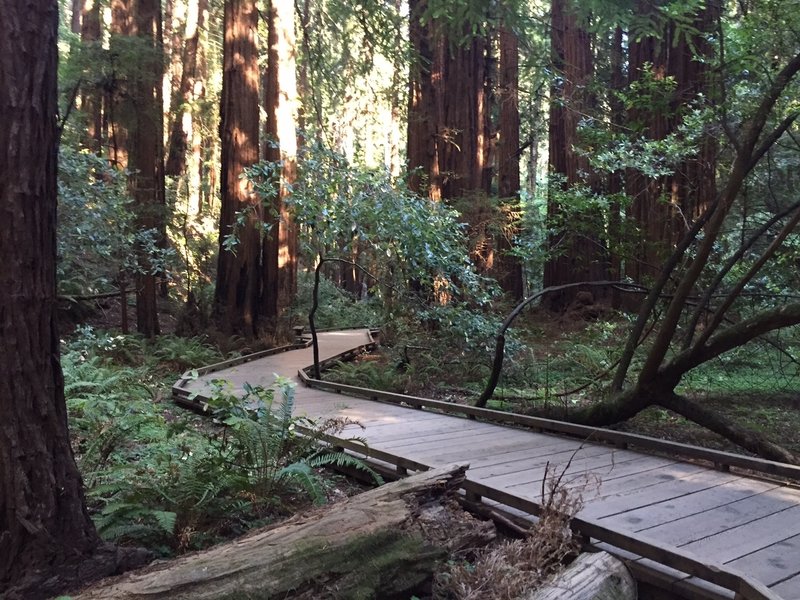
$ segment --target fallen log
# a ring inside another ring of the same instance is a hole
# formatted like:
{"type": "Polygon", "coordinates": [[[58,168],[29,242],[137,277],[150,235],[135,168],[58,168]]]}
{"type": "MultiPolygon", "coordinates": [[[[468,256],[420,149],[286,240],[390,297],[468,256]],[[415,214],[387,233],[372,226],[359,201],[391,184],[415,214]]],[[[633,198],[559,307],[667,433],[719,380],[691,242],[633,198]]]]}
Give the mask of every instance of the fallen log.
{"type": "MultiPolygon", "coordinates": [[[[431,578],[439,563],[451,552],[459,550],[459,535],[453,535],[452,527],[431,516],[443,511],[443,506],[456,504],[450,499],[465,478],[466,466],[455,465],[429,471],[374,489],[331,506],[296,516],[281,524],[205,551],[185,556],[100,583],[75,596],[76,600],[114,599],[119,600],[165,599],[178,600],[206,600],[228,598],[300,598],[409,597],[413,590],[431,578]]],[[[482,538],[493,538],[493,525],[476,522],[468,524],[460,543],[471,544],[482,538]],[[475,535],[479,528],[485,529],[483,535],[475,535]]]]}
{"type": "Polygon", "coordinates": [[[526,596],[525,600],[635,600],[637,596],[637,585],[627,568],[620,560],[605,552],[583,553],[567,568],[556,576],[551,582],[526,596]]]}

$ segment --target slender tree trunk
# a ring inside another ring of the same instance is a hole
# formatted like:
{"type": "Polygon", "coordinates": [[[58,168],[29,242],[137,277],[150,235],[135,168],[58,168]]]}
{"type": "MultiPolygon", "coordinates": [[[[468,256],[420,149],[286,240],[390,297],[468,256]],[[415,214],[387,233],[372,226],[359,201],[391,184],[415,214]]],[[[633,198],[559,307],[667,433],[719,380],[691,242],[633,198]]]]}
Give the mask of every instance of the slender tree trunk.
{"type": "Polygon", "coordinates": [[[192,105],[197,73],[197,55],[200,29],[204,26],[204,17],[208,4],[208,0],[189,0],[182,55],[182,68],[178,92],[172,113],[173,117],[169,140],[169,150],[165,168],[166,175],[176,176],[184,174],[186,168],[186,159],[188,142],[192,136],[192,105]]]}
{"type": "Polygon", "coordinates": [[[132,36],[134,31],[133,14],[133,0],[111,0],[111,37],[110,44],[111,66],[110,83],[107,87],[105,102],[107,110],[107,128],[108,132],[106,136],[109,143],[109,150],[108,154],[111,164],[121,169],[128,167],[128,134],[126,122],[130,117],[132,110],[124,85],[125,75],[124,53],[121,48],[121,36],[132,36]]]}
{"type": "Polygon", "coordinates": [[[266,317],[274,322],[291,303],[296,295],[297,283],[297,229],[286,201],[296,177],[297,134],[296,130],[298,103],[295,60],[296,48],[294,29],[294,4],[292,0],[271,0],[269,16],[269,49],[265,97],[267,117],[266,137],[273,141],[275,147],[266,146],[265,155],[268,160],[281,160],[280,179],[277,196],[273,199],[272,214],[268,219],[271,227],[264,244],[263,257],[264,269],[263,306],[266,317]]]}
{"type": "MultiPolygon", "coordinates": [[[[97,155],[103,154],[103,128],[102,101],[103,97],[99,83],[91,82],[84,90],[81,96],[81,108],[87,117],[87,129],[83,144],[97,155]]],[[[100,4],[98,0],[81,0],[81,27],[80,31],[82,46],[94,55],[93,51],[99,47],[101,39],[100,4]]]]}
{"type": "Polygon", "coordinates": [[[57,42],[58,4],[53,0],[0,0],[0,109],[5,123],[0,129],[0,201],[5,215],[0,221],[0,369],[0,413],[3,417],[0,439],[0,595],[10,600],[45,598],[56,594],[80,578],[109,574],[117,567],[113,562],[96,561],[100,540],[85,508],[81,477],[75,464],[69,438],[61,368],[59,362],[59,333],[56,320],[56,267],[57,73],[57,42]]]}
{"type": "Polygon", "coordinates": [[[218,269],[215,293],[215,311],[218,324],[223,330],[247,336],[256,335],[260,286],[260,249],[262,212],[259,201],[248,181],[243,177],[245,169],[259,161],[259,110],[257,34],[258,14],[254,0],[230,0],[225,3],[223,63],[223,86],[221,104],[221,193],[222,203],[220,216],[218,269]]]}

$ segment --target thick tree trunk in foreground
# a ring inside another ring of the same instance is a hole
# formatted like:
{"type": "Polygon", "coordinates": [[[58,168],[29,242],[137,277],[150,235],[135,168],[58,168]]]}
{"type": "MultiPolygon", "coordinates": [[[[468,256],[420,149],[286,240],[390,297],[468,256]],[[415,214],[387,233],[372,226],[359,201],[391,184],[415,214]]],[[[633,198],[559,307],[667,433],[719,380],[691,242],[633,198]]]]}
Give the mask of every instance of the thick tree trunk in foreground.
{"type": "Polygon", "coordinates": [[[637,596],[637,584],[625,565],[620,560],[605,552],[583,553],[566,569],[555,577],[553,581],[534,592],[526,596],[526,600],[635,600],[637,596]]]}
{"type": "MultiPolygon", "coordinates": [[[[316,598],[322,589],[336,589],[339,597],[409,597],[416,586],[430,577],[437,564],[447,553],[446,540],[437,538],[433,544],[426,533],[427,507],[433,507],[438,514],[445,499],[459,487],[465,476],[465,467],[450,466],[418,474],[353,497],[332,507],[297,516],[278,526],[207,551],[183,557],[94,588],[78,596],[76,600],[111,598],[126,600],[139,598],[181,600],[199,600],[240,597],[279,598],[316,598]]],[[[484,529],[477,522],[471,531],[484,529]]]]}
{"type": "Polygon", "coordinates": [[[81,478],[74,461],[68,433],[62,374],[59,362],[59,338],[56,322],[56,196],[57,134],[56,45],[58,10],[56,0],[0,0],[0,113],[5,121],[0,129],[0,204],[4,213],[0,223],[0,411],[0,597],[34,599],[53,595],[80,577],[105,576],[116,570],[113,553],[104,560],[97,558],[101,543],[84,506],[81,478]]]}

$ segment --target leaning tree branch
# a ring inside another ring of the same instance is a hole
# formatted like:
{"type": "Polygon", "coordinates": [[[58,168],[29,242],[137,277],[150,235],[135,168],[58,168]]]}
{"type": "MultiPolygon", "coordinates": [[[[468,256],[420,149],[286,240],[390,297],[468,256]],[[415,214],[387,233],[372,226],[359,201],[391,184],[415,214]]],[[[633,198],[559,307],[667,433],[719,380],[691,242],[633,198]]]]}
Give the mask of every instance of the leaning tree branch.
{"type": "Polygon", "coordinates": [[[763,312],[720,331],[704,345],[696,344],[691,348],[680,353],[658,372],[658,376],[669,376],[668,379],[679,378],[688,371],[718,356],[735,348],[742,346],[760,336],[774,330],[800,324],[800,302],[785,305],[763,312]]]}
{"type": "Polygon", "coordinates": [[[533,301],[545,295],[577,287],[612,287],[644,289],[640,286],[622,281],[596,281],[594,282],[578,282],[548,287],[525,299],[515,307],[502,323],[496,339],[495,352],[491,374],[484,390],[475,405],[479,407],[484,407],[495,391],[503,366],[505,341],[505,333],[519,314],[533,301]]]}
{"type": "MultiPolygon", "coordinates": [[[[739,151],[737,151],[727,184],[719,196],[720,204],[706,226],[703,241],[699,246],[695,257],[684,274],[675,292],[675,297],[668,307],[661,327],[649,352],[639,376],[639,383],[652,379],[661,367],[669,349],[682,314],[685,302],[704,269],[721,230],[724,220],[738,195],[745,179],[755,165],[753,159],[757,152],[761,152],[763,144],[756,151],[756,145],[762,134],[770,113],[788,85],[800,69],[800,54],[797,54],[782,68],[763,97],[744,130],[739,151]]],[[[765,138],[764,144],[773,138],[769,135],[765,138]]]]}
{"type": "Polygon", "coordinates": [[[714,213],[718,205],[718,198],[712,203],[697,220],[679,243],[662,268],[659,278],[649,292],[637,315],[637,319],[627,338],[611,387],[611,392],[618,392],[622,390],[632,360],[650,316],[655,309],[659,299],[673,272],[689,247],[694,241],[701,230],[714,213]]]}
{"type": "Polygon", "coordinates": [[[677,393],[660,397],[658,404],[722,436],[747,450],[767,459],[792,464],[800,464],[800,459],[791,452],[779,445],[772,442],[758,432],[738,425],[714,411],[677,393]]]}
{"type": "Polygon", "coordinates": [[[698,346],[704,345],[724,320],[726,312],[739,296],[750,281],[781,246],[786,238],[796,227],[800,220],[800,210],[796,210],[794,215],[786,224],[747,272],[736,284],[712,316],[712,320],[698,339],[698,346]]]}
{"type": "Polygon", "coordinates": [[[312,347],[315,379],[321,379],[319,355],[319,348],[317,332],[315,324],[315,315],[319,305],[318,296],[321,269],[324,262],[336,262],[353,266],[374,280],[380,282],[378,278],[356,262],[346,259],[335,257],[331,257],[320,255],[318,264],[315,270],[315,275],[312,302],[312,306],[309,315],[309,325],[312,337],[312,347]]]}
{"type": "Polygon", "coordinates": [[[711,300],[725,277],[750,248],[775,224],[793,211],[800,209],[800,201],[775,215],[764,224],[740,246],[738,250],[732,255],[728,259],[712,281],[701,299],[692,315],[688,326],[683,349],[690,347],[700,318],[709,305],[711,300]]]}
{"type": "Polygon", "coordinates": [[[752,157],[749,167],[751,171],[769,150],[800,116],[800,112],[796,112],[789,115],[774,129],[766,136],[754,151],[752,157]]]}

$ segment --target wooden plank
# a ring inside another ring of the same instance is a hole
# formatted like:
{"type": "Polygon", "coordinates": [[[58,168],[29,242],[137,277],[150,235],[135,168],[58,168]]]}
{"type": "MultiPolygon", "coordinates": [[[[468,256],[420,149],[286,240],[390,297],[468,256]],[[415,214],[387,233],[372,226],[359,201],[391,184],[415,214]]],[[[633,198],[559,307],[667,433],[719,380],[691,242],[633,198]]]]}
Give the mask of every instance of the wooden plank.
{"type": "Polygon", "coordinates": [[[654,504],[620,513],[598,518],[603,522],[618,524],[622,527],[640,531],[689,516],[712,510],[741,499],[759,494],[778,487],[777,484],[749,479],[741,478],[727,482],[722,482],[712,487],[703,490],[693,491],[683,496],[667,500],[654,504]]]}
{"type": "Polygon", "coordinates": [[[800,574],[800,534],[786,538],[763,549],[726,563],[726,566],[732,567],[742,571],[770,586],[781,581],[784,581],[800,574]]]}
{"type": "Polygon", "coordinates": [[[800,598],[800,575],[798,575],[771,586],[772,591],[773,591],[783,598],[791,600],[800,598]]]}
{"type": "Polygon", "coordinates": [[[483,455],[490,448],[518,443],[514,440],[510,440],[502,431],[490,431],[473,434],[462,432],[458,435],[438,440],[429,440],[418,443],[408,443],[404,444],[400,441],[391,442],[385,445],[388,451],[401,451],[425,460],[429,460],[439,464],[448,457],[455,456],[460,456],[469,461],[474,457],[483,455]]]}
{"type": "MultiPolygon", "coordinates": [[[[632,460],[653,461],[660,464],[663,459],[645,456],[632,453],[620,457],[618,452],[608,447],[607,452],[593,456],[574,459],[564,473],[568,476],[563,479],[565,483],[577,480],[574,476],[588,476],[592,477],[595,470],[611,469],[620,464],[632,460]]],[[[480,479],[489,485],[506,488],[513,493],[517,488],[541,481],[544,477],[545,465],[528,469],[520,468],[519,471],[494,477],[485,477],[480,479]]],[[[549,474],[560,475],[565,468],[571,456],[565,452],[563,458],[549,462],[549,474]]]]}
{"type": "Polygon", "coordinates": [[[606,456],[609,452],[608,447],[598,446],[581,447],[574,445],[568,446],[552,446],[541,451],[538,455],[529,449],[522,452],[507,453],[496,458],[486,459],[487,464],[482,461],[475,461],[470,468],[470,478],[483,479],[502,476],[506,474],[515,473],[528,469],[542,467],[547,464],[563,464],[573,458],[573,462],[593,456],[606,456]]]}
{"type": "MultiPolygon", "coordinates": [[[[714,536],[737,527],[746,525],[792,506],[792,499],[780,499],[786,488],[778,488],[764,494],[760,494],[727,504],[717,509],[677,520],[645,530],[643,533],[677,546],[682,546],[705,539],[710,539],[714,536]]],[[[746,535],[740,530],[739,535],[746,535]]]]}
{"type": "Polygon", "coordinates": [[[718,562],[725,563],[746,555],[781,541],[791,536],[800,534],[800,505],[795,505],[788,508],[726,530],[720,533],[680,546],[691,552],[715,557],[718,562]]]}
{"type": "MultiPolygon", "coordinates": [[[[673,480],[667,482],[663,481],[655,485],[640,488],[629,493],[624,493],[606,497],[593,502],[587,508],[584,516],[599,519],[622,513],[626,513],[635,508],[647,507],[664,502],[680,498],[692,493],[710,488],[739,478],[737,474],[708,472],[700,476],[673,480]]],[[[632,529],[629,525],[626,529],[632,529]]]]}
{"type": "Polygon", "coordinates": [[[626,474],[622,468],[607,474],[600,483],[598,491],[598,499],[619,495],[627,494],[635,490],[659,484],[665,481],[673,481],[684,478],[701,475],[708,472],[707,468],[689,463],[676,462],[666,465],[655,465],[654,468],[646,469],[636,473],[626,474]]]}

